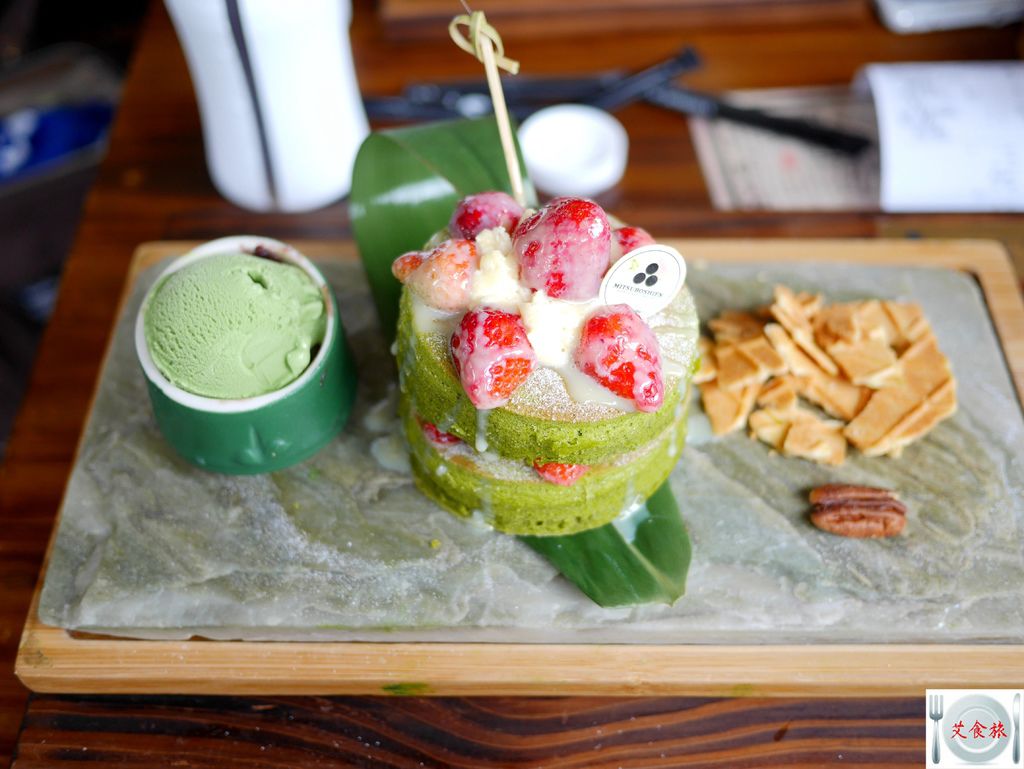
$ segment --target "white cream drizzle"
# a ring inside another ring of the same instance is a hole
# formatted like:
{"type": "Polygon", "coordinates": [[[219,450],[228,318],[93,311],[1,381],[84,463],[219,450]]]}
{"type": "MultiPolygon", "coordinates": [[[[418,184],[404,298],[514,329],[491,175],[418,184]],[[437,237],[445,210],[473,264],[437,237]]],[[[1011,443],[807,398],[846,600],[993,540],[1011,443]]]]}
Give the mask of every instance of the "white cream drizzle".
{"type": "Polygon", "coordinates": [[[632,501],[628,500],[621,513],[612,521],[613,525],[626,541],[631,543],[635,540],[637,527],[651,516],[642,498],[636,497],[632,501]]]}
{"type": "Polygon", "coordinates": [[[590,402],[613,407],[624,412],[631,412],[636,411],[635,404],[617,395],[603,386],[593,378],[579,370],[571,361],[570,364],[553,369],[563,378],[567,392],[572,399],[578,402],[590,402]]]}
{"type": "Polygon", "coordinates": [[[438,333],[449,336],[461,318],[461,314],[457,312],[449,312],[432,307],[415,295],[411,303],[414,329],[419,333],[438,333]]]}
{"type": "Polygon", "coordinates": [[[407,449],[401,435],[397,432],[374,439],[370,447],[370,451],[373,457],[382,468],[396,472],[405,473],[412,472],[407,449]]]}
{"type": "Polygon", "coordinates": [[[512,252],[511,238],[504,228],[499,227],[482,231],[476,238],[477,251],[480,256],[479,266],[473,277],[470,294],[474,306],[489,306],[509,312],[515,312],[520,304],[530,298],[530,290],[519,282],[519,266],[512,252]]]}
{"type": "Polygon", "coordinates": [[[491,410],[489,409],[477,409],[476,414],[476,424],[475,447],[477,451],[481,453],[486,452],[489,446],[487,438],[487,432],[488,420],[491,410]]]}
{"type": "Polygon", "coordinates": [[[597,299],[580,302],[551,298],[543,291],[537,291],[527,301],[519,303],[518,307],[528,338],[540,364],[557,370],[572,365],[572,358],[579,341],[581,330],[586,317],[602,305],[597,299]]]}

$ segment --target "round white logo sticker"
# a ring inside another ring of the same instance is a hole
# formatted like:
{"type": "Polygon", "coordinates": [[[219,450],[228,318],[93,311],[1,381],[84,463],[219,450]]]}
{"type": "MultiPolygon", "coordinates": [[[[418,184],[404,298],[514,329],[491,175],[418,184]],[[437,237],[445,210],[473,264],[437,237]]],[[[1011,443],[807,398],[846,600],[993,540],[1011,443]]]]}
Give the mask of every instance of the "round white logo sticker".
{"type": "Polygon", "coordinates": [[[686,265],[683,258],[675,248],[661,244],[653,244],[640,247],[623,256],[612,266],[603,279],[599,296],[605,304],[626,304],[633,308],[641,317],[648,318],[658,313],[671,303],[685,282],[686,274],[686,265]]]}

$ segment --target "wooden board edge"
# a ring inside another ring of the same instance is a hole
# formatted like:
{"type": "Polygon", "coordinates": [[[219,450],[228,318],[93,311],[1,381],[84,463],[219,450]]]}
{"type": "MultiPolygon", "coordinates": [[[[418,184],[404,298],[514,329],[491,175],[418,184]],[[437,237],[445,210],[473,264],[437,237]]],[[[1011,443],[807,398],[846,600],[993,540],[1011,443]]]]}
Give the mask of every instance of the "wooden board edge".
{"type": "MultiPolygon", "coordinates": [[[[70,470],[62,491],[60,504],[55,512],[40,568],[34,587],[15,658],[15,674],[30,690],[37,691],[24,680],[23,672],[32,668],[32,642],[38,630],[55,631],[70,638],[66,631],[43,624],[38,615],[38,606],[63,513],[64,500],[70,475],[70,470]]],[[[86,428],[93,412],[98,391],[100,380],[111,355],[114,337],[112,325],[105,343],[85,414],[85,418],[80,429],[70,466],[73,470],[78,460],[86,428]]],[[[125,309],[126,303],[140,271],[140,257],[154,244],[144,243],[137,246],[130,261],[115,307],[113,324],[117,323],[125,309]]]]}
{"type": "MultiPolygon", "coordinates": [[[[980,688],[1024,684],[1024,645],[862,645],[738,646],[562,645],[297,643],[245,642],[246,655],[257,660],[273,659],[286,647],[323,650],[335,670],[342,661],[348,666],[345,676],[298,678],[292,665],[289,679],[265,680],[265,671],[256,667],[253,680],[228,681],[206,672],[188,672],[188,651],[200,646],[231,646],[229,659],[238,661],[238,643],[113,640],[82,640],[38,620],[38,603],[59,523],[58,510],[18,648],[14,672],[26,687],[37,692],[109,693],[336,694],[451,694],[537,695],[684,694],[707,696],[900,696],[930,688],[980,688]],[[565,653],[592,657],[594,648],[622,650],[627,664],[637,650],[656,651],[671,673],[654,666],[649,681],[629,667],[617,670],[619,680],[579,682],[558,672],[579,666],[579,658],[565,659],[565,653]],[[406,685],[418,682],[395,679],[441,661],[459,663],[481,654],[484,667],[472,682],[432,674],[426,691],[414,692],[406,685]],[[491,681],[487,674],[507,665],[508,655],[487,656],[502,649],[529,650],[526,662],[544,660],[552,677],[531,681],[491,681]],[[386,666],[368,678],[364,654],[402,656],[411,648],[430,649],[409,669],[386,666]],[[102,670],[113,654],[124,660],[137,659],[139,646],[156,655],[146,676],[127,663],[114,676],[102,670]],[[738,660],[747,659],[754,650],[767,668],[752,682],[749,676],[718,677],[721,671],[734,671],[738,660]],[[53,662],[64,657],[81,657],[86,669],[75,672],[53,662]],[[834,676],[816,674],[810,667],[815,662],[836,666],[834,676]],[[851,673],[849,658],[872,663],[851,673]],[[919,665],[925,660],[936,667],[924,672],[919,665]]],[[[1005,248],[998,241],[965,239],[906,240],[904,239],[665,239],[684,254],[695,254],[698,270],[703,262],[786,262],[855,262],[883,266],[933,266],[969,272],[978,278],[1020,398],[1024,402],[1024,303],[1015,269],[1005,248]]],[[[138,274],[152,264],[198,245],[199,241],[151,241],[136,247],[114,317],[119,318],[138,274]]],[[[352,241],[298,241],[294,247],[312,258],[356,258],[352,241]]],[[[105,348],[100,372],[110,353],[111,338],[105,348]]]]}
{"type": "Polygon", "coordinates": [[[37,692],[144,694],[322,694],[448,696],[479,695],[518,696],[582,695],[587,696],[642,695],[737,696],[902,696],[922,694],[925,688],[998,688],[1024,684],[1024,645],[783,645],[763,646],[428,643],[244,642],[244,654],[239,643],[207,641],[76,640],[60,629],[37,627],[26,636],[16,670],[24,684],[37,692]]]}

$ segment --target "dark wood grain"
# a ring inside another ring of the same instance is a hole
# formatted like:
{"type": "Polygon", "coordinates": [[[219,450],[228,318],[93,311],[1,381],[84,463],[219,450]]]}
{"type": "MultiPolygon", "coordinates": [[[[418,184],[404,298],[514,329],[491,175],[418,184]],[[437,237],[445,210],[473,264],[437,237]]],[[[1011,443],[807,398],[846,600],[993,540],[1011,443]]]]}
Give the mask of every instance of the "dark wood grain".
{"type": "MultiPolygon", "coordinates": [[[[771,29],[781,25],[856,22],[869,10],[860,0],[563,0],[556,4],[543,0],[477,0],[471,7],[485,12],[489,21],[500,29],[504,38],[577,35],[582,31],[593,33],[649,32],[667,27],[677,29],[698,29],[702,27],[771,29]]],[[[451,4],[443,0],[381,0],[379,6],[388,34],[395,38],[428,39],[432,29],[447,22],[452,14],[451,4]]]]}
{"type": "MultiPolygon", "coordinates": [[[[839,764],[921,765],[920,702],[847,700],[832,702],[649,700],[441,700],[297,699],[279,700],[38,697],[30,704],[21,741],[19,767],[82,763],[173,764],[161,756],[180,755],[179,766],[394,765],[530,766],[679,766],[687,756],[695,765],[756,766],[839,764]]],[[[237,232],[257,232],[286,239],[344,237],[349,231],[344,203],[301,216],[257,215],[239,209],[217,196],[205,171],[198,118],[186,66],[161,3],[155,1],[130,71],[108,154],[87,203],[53,320],[48,328],[0,476],[0,765],[11,752],[28,694],[10,674],[17,640],[71,462],[131,254],[143,240],[213,238],[237,232]]],[[[889,35],[866,10],[858,20],[844,23],[686,29],[666,25],[654,34],[592,34],[578,40],[510,36],[510,51],[530,74],[561,74],[646,66],[689,43],[698,47],[707,64],[687,82],[708,89],[845,82],[868,61],[998,58],[1019,57],[1019,28],[974,30],[909,37],[889,35]]],[[[621,185],[601,199],[620,216],[665,236],[873,236],[881,225],[898,232],[900,218],[861,214],[712,212],[683,118],[645,105],[634,105],[618,113],[631,134],[630,167],[621,185]]],[[[389,40],[374,16],[371,0],[357,0],[352,35],[360,86],[366,94],[394,94],[409,80],[477,76],[477,64],[448,43],[442,23],[427,41],[401,43],[389,40]]]]}
{"type": "Polygon", "coordinates": [[[81,697],[38,696],[31,701],[14,769],[34,769],[74,763],[96,766],[148,766],[158,754],[163,765],[195,767],[421,767],[597,769],[620,767],[781,767],[837,765],[903,767],[920,766],[926,730],[919,700],[834,700],[647,698],[454,699],[355,698],[81,697]]]}

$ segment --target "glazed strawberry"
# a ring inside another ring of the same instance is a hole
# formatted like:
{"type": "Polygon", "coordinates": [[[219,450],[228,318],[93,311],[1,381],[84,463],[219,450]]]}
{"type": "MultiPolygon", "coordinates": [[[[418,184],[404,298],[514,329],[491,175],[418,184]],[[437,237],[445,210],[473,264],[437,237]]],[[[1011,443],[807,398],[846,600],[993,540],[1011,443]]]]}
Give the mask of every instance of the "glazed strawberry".
{"type": "Polygon", "coordinates": [[[475,238],[481,231],[501,226],[511,234],[515,229],[523,213],[523,209],[508,193],[494,191],[470,195],[460,201],[453,213],[448,226],[449,231],[453,236],[471,239],[475,238]]]}
{"type": "Polygon", "coordinates": [[[471,240],[451,239],[440,243],[407,278],[407,283],[414,292],[428,304],[440,310],[451,311],[462,310],[469,306],[472,279],[479,265],[479,259],[475,245],[471,240]]]}
{"type": "Polygon", "coordinates": [[[551,297],[572,300],[586,300],[597,296],[602,279],[610,264],[611,246],[611,228],[605,213],[595,202],[579,198],[558,198],[520,222],[513,236],[513,246],[520,265],[522,282],[531,288],[544,291],[551,297]]]}
{"type": "Polygon", "coordinates": [[[545,481],[562,486],[572,486],[591,468],[587,465],[552,462],[541,464],[535,460],[534,468],[545,481]]]}
{"type": "Polygon", "coordinates": [[[654,244],[656,242],[652,236],[643,228],[630,226],[625,226],[612,231],[613,241],[617,246],[618,252],[615,258],[620,257],[642,246],[654,244]]]}
{"type": "Polygon", "coordinates": [[[417,251],[412,251],[404,254],[393,261],[391,268],[394,277],[404,284],[410,275],[424,262],[424,253],[417,251]]]}
{"type": "Polygon", "coordinates": [[[585,321],[575,356],[575,365],[582,371],[619,396],[633,402],[638,410],[648,412],[657,410],[663,402],[664,392],[659,345],[653,332],[640,316],[626,304],[618,304],[599,309],[585,321]]]}
{"type": "Polygon", "coordinates": [[[420,423],[423,431],[428,440],[435,445],[442,446],[452,445],[460,443],[461,439],[453,434],[441,431],[437,426],[432,423],[424,421],[420,423]]]}
{"type": "Polygon", "coordinates": [[[528,377],[536,365],[536,358],[519,315],[485,307],[476,309],[466,314],[451,338],[452,359],[465,391],[473,404],[479,409],[489,409],[501,406],[508,402],[514,392],[528,377]]]}

